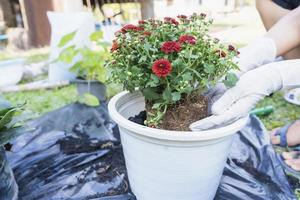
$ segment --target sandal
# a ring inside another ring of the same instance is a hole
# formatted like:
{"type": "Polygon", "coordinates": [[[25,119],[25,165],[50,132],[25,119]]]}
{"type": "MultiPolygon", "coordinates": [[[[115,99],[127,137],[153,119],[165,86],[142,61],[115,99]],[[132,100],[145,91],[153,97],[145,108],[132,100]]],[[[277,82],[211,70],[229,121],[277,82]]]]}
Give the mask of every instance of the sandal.
{"type": "Polygon", "coordinates": [[[275,132],[274,136],[280,136],[280,143],[273,146],[277,146],[289,149],[293,149],[298,146],[300,145],[290,146],[288,145],[287,140],[287,133],[289,129],[296,121],[293,123],[292,123],[280,128],[275,132]]]}
{"type": "MultiPolygon", "coordinates": [[[[281,154],[277,154],[278,159],[280,163],[288,175],[290,175],[300,180],[300,171],[297,171],[295,170],[285,163],[285,160],[281,154]]],[[[293,159],[299,159],[300,157],[300,146],[298,146],[294,148],[295,149],[293,150],[298,152],[294,155],[293,159]]]]}

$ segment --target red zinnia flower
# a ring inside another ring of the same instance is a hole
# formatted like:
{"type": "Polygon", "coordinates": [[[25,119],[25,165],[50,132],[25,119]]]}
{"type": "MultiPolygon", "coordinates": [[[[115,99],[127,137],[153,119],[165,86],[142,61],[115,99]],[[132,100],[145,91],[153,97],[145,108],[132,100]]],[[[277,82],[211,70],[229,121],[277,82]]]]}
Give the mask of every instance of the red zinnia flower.
{"type": "Polygon", "coordinates": [[[203,19],[204,17],[205,19],[206,15],[205,13],[201,13],[200,15],[203,19]]]}
{"type": "Polygon", "coordinates": [[[218,55],[220,57],[226,57],[226,53],[222,50],[217,50],[215,51],[216,55],[218,55]]]}
{"type": "Polygon", "coordinates": [[[141,25],[146,23],[146,21],[144,20],[139,20],[138,23],[139,24],[141,25]]]}
{"type": "Polygon", "coordinates": [[[168,61],[170,60],[164,59],[160,59],[156,61],[155,61],[152,66],[152,72],[157,75],[155,76],[162,77],[166,77],[172,70],[172,66],[170,62],[168,61]]]}
{"type": "Polygon", "coordinates": [[[165,17],[165,19],[164,17],[165,23],[171,23],[169,24],[179,25],[179,22],[177,21],[173,18],[169,17],[165,17]]]}
{"type": "Polygon", "coordinates": [[[228,50],[231,51],[235,51],[235,47],[232,45],[228,45],[228,50]]]}
{"type": "Polygon", "coordinates": [[[121,30],[122,33],[125,33],[129,31],[140,31],[145,29],[143,27],[139,27],[131,24],[128,24],[124,26],[121,30]]]}
{"type": "Polygon", "coordinates": [[[180,35],[179,42],[182,43],[188,43],[194,45],[196,42],[196,38],[194,36],[190,35],[182,35],[181,37],[180,35]]]}
{"type": "Polygon", "coordinates": [[[167,54],[175,52],[179,52],[181,49],[181,47],[180,43],[172,41],[167,41],[166,43],[165,41],[161,47],[161,51],[162,51],[167,54]]]}
{"type": "Polygon", "coordinates": [[[117,42],[115,41],[114,40],[111,48],[110,51],[113,52],[117,50],[118,50],[119,46],[117,42]]]}
{"type": "Polygon", "coordinates": [[[178,15],[177,18],[182,19],[187,19],[187,16],[185,15],[178,15]]]}

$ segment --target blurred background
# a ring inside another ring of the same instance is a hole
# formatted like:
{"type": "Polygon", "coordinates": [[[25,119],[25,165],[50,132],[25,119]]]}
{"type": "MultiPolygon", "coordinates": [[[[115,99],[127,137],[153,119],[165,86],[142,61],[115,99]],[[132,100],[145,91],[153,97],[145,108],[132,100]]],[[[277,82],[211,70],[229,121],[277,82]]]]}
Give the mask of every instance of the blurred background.
{"type": "MultiPolygon", "coordinates": [[[[81,27],[79,13],[86,12],[91,13],[93,29],[104,31],[104,39],[108,42],[113,41],[114,33],[123,25],[129,23],[137,23],[139,19],[154,18],[162,18],[166,16],[174,17],[179,14],[206,13],[208,17],[213,18],[214,22],[210,33],[215,37],[225,42],[230,43],[240,48],[259,36],[263,35],[265,31],[255,7],[254,1],[248,0],[123,0],[24,0],[0,0],[0,91],[5,98],[14,103],[19,103],[27,101],[26,108],[37,116],[68,104],[77,100],[77,95],[75,85],[67,83],[49,84],[48,75],[53,55],[57,54],[55,47],[57,39],[67,33],[68,27],[75,29],[81,27]],[[19,72],[23,72],[9,86],[4,83],[1,88],[1,80],[7,79],[12,80],[13,75],[17,75],[19,72]],[[9,64],[14,71],[6,71],[9,64]],[[52,17],[49,12],[54,13],[52,17]]],[[[298,118],[300,114],[300,108],[286,102],[282,97],[282,93],[278,93],[261,101],[257,107],[273,106],[276,110],[269,115],[261,117],[268,129],[283,125],[298,118]]],[[[111,88],[111,96],[119,89],[111,88]]]]}

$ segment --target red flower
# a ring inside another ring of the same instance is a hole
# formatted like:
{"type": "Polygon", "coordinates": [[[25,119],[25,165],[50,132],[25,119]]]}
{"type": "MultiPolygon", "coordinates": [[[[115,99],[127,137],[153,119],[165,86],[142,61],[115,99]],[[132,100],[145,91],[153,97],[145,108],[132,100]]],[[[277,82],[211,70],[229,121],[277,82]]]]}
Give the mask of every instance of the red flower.
{"type": "Polygon", "coordinates": [[[150,36],[151,34],[152,33],[148,31],[144,31],[143,34],[143,35],[150,36]]]}
{"type": "Polygon", "coordinates": [[[162,77],[166,77],[172,70],[172,66],[170,62],[168,61],[170,60],[164,59],[160,59],[156,61],[155,61],[152,66],[152,72],[157,75],[155,76],[162,77]]]}
{"type": "Polygon", "coordinates": [[[166,24],[167,23],[176,25],[180,25],[178,24],[180,23],[173,18],[169,17],[165,17],[164,19],[166,24]]]}
{"type": "Polygon", "coordinates": [[[182,43],[188,43],[194,45],[196,42],[196,38],[194,36],[190,35],[182,35],[181,37],[180,35],[179,42],[182,43]]]}
{"type": "Polygon", "coordinates": [[[110,51],[113,52],[117,50],[118,50],[119,46],[117,42],[115,41],[114,40],[111,48],[110,51]]]}
{"type": "Polygon", "coordinates": [[[139,24],[141,25],[146,23],[146,21],[144,20],[139,20],[138,23],[139,24]]]}
{"type": "Polygon", "coordinates": [[[181,49],[181,47],[180,43],[172,41],[167,41],[166,43],[165,41],[161,47],[161,51],[162,51],[167,54],[175,52],[179,52],[181,49]]]}
{"type": "Polygon", "coordinates": [[[205,19],[206,15],[205,13],[201,13],[200,15],[203,19],[204,17],[205,19]]]}
{"type": "Polygon", "coordinates": [[[187,19],[187,16],[185,15],[178,15],[177,18],[182,19],[187,19]]]}
{"type": "Polygon", "coordinates": [[[141,31],[145,29],[143,27],[139,27],[131,24],[128,24],[124,26],[121,30],[122,33],[127,33],[129,31],[141,31]]]}
{"type": "Polygon", "coordinates": [[[216,50],[215,53],[217,55],[221,58],[222,57],[226,57],[226,53],[222,50],[216,50]]]}
{"type": "Polygon", "coordinates": [[[228,45],[228,50],[231,51],[235,51],[235,47],[232,45],[228,45]]]}

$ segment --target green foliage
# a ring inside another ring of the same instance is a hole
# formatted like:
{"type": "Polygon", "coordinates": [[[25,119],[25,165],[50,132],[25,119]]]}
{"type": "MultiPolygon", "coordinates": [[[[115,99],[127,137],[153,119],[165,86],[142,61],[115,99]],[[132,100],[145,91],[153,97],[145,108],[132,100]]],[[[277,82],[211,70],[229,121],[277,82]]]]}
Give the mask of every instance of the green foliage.
{"type": "Polygon", "coordinates": [[[21,113],[21,112],[25,104],[16,106],[11,106],[5,103],[5,105],[2,100],[0,103],[0,145],[3,145],[7,143],[11,140],[26,131],[24,130],[26,129],[21,128],[21,123],[24,119],[17,116],[21,113]]]}
{"type": "Polygon", "coordinates": [[[223,81],[223,83],[226,85],[224,86],[231,87],[235,86],[238,80],[238,77],[233,73],[228,73],[223,81]]]}
{"type": "Polygon", "coordinates": [[[85,93],[82,97],[79,98],[79,102],[82,103],[83,103],[89,106],[99,106],[100,104],[99,100],[98,99],[98,98],[93,95],[89,93],[85,93]]]}
{"type": "MultiPolygon", "coordinates": [[[[219,79],[227,74],[230,70],[238,68],[236,63],[233,61],[238,52],[234,47],[230,48],[220,43],[208,34],[209,28],[213,21],[207,18],[203,15],[194,14],[189,17],[179,17],[178,21],[172,18],[167,18],[163,21],[150,19],[148,20],[140,21],[138,26],[132,25],[127,25],[115,34],[116,38],[111,49],[112,54],[110,59],[107,63],[108,70],[111,70],[110,78],[110,82],[118,83],[123,85],[125,89],[131,92],[137,89],[142,92],[146,99],[150,101],[154,104],[159,103],[163,105],[156,108],[156,113],[153,113],[153,118],[161,118],[157,116],[164,112],[166,106],[173,104],[195,93],[201,94],[216,84],[219,79]],[[166,60],[171,65],[171,69],[167,68],[167,64],[154,66],[156,62],[161,60],[166,60]],[[164,66],[166,70],[162,76],[160,72],[154,71],[160,66],[164,66]],[[166,43],[171,41],[176,47],[172,47],[170,52],[166,48],[166,43]],[[183,37],[189,39],[184,41],[183,37]]],[[[227,85],[233,85],[236,80],[232,75],[228,74],[226,81],[227,85]]],[[[154,125],[158,125],[159,121],[154,121],[154,125]]]]}
{"type": "Polygon", "coordinates": [[[58,47],[62,48],[63,47],[72,40],[73,40],[74,36],[75,36],[77,31],[73,31],[73,32],[67,34],[62,37],[58,45],[58,47]]]}
{"type": "Polygon", "coordinates": [[[50,90],[44,90],[26,91],[14,93],[7,93],[3,94],[4,98],[11,102],[11,103],[15,105],[24,103],[24,100],[26,100],[26,104],[24,109],[28,112],[34,114],[32,115],[38,116],[43,114],[54,110],[76,101],[77,99],[77,94],[75,85],[70,85],[65,87],[59,88],[54,88],[50,90]]]}
{"type": "Polygon", "coordinates": [[[265,98],[257,104],[257,108],[261,107],[265,107],[269,105],[273,106],[275,109],[275,111],[269,115],[260,117],[264,124],[268,130],[271,130],[277,127],[280,127],[293,122],[298,119],[299,119],[300,115],[300,107],[289,103],[284,100],[281,92],[276,92],[278,93],[274,93],[271,97],[267,97],[265,98]]]}
{"type": "Polygon", "coordinates": [[[94,44],[93,48],[89,48],[85,46],[83,47],[78,47],[75,45],[69,44],[73,39],[76,34],[76,31],[63,36],[59,44],[59,47],[64,48],[60,54],[58,60],[59,61],[69,64],[72,64],[71,71],[77,74],[77,76],[87,80],[97,80],[101,82],[105,82],[106,78],[106,71],[104,66],[104,62],[109,56],[108,48],[109,44],[103,41],[102,42],[103,33],[99,31],[95,32],[90,35],[90,39],[94,44]]]}

